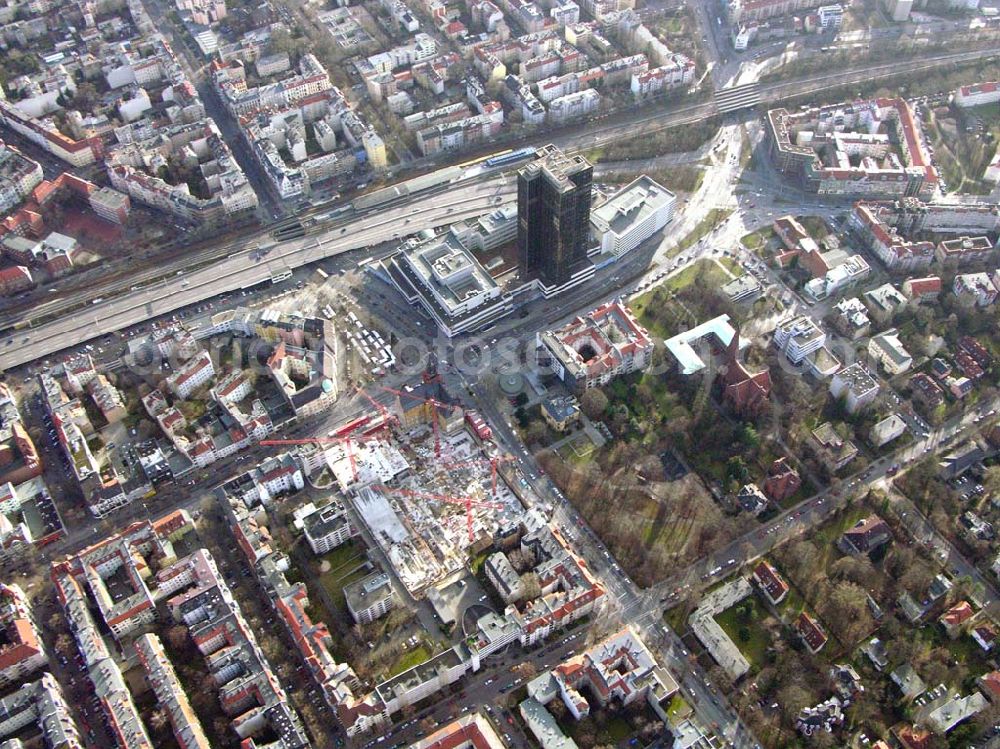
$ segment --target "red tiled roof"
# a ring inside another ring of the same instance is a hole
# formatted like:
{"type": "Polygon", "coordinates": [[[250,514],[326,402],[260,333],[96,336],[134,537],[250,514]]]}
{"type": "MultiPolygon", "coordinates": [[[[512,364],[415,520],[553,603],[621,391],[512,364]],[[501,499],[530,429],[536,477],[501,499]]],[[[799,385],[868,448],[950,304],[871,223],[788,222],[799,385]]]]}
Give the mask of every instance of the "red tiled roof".
{"type": "Polygon", "coordinates": [[[805,641],[812,651],[817,651],[824,646],[828,638],[818,623],[807,613],[803,611],[796,621],[796,628],[800,635],[805,641]]]}
{"type": "Polygon", "coordinates": [[[980,679],[980,685],[991,699],[996,699],[1000,698],[1000,670],[994,670],[983,675],[980,679]]]}
{"type": "Polygon", "coordinates": [[[961,96],[967,96],[982,93],[992,93],[1000,89],[1000,82],[991,81],[978,84],[963,86],[960,88],[961,96]]]}
{"type": "Polygon", "coordinates": [[[0,650],[0,672],[37,655],[41,652],[41,647],[30,622],[25,619],[18,619],[13,622],[11,627],[13,631],[9,633],[10,645],[0,650]]]}
{"type": "Polygon", "coordinates": [[[753,577],[764,590],[770,598],[774,601],[780,598],[787,592],[789,588],[787,584],[778,573],[766,560],[762,560],[755,568],[753,573],[753,577]]]}
{"type": "Polygon", "coordinates": [[[897,737],[905,749],[930,749],[932,739],[932,735],[928,730],[912,726],[905,726],[895,731],[897,737]]]}
{"type": "Polygon", "coordinates": [[[494,749],[494,743],[484,735],[477,719],[466,722],[460,719],[441,728],[418,743],[425,749],[463,749],[470,746],[474,749],[494,749]]]}
{"type": "Polygon", "coordinates": [[[939,277],[933,276],[916,279],[908,279],[909,287],[913,295],[935,294],[940,292],[942,288],[942,282],[939,277]]]}
{"type": "Polygon", "coordinates": [[[17,280],[21,280],[26,278],[30,280],[30,274],[27,268],[23,266],[13,266],[0,270],[0,281],[7,282],[17,280]]]}
{"type": "Polygon", "coordinates": [[[949,609],[941,616],[940,621],[948,627],[952,627],[957,626],[972,618],[974,614],[971,606],[968,602],[963,600],[949,609]]]}

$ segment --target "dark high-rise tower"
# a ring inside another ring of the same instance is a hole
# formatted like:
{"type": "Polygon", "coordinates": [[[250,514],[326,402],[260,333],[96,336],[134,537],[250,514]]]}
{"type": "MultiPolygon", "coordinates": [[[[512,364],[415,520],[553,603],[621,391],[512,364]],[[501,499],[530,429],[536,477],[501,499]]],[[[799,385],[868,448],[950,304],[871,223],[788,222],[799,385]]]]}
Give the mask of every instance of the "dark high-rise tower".
{"type": "Polygon", "coordinates": [[[582,156],[567,156],[553,146],[547,146],[538,159],[522,168],[518,174],[518,246],[520,271],[523,278],[537,276],[548,286],[563,284],[586,264],[589,236],[593,166],[582,156]]]}

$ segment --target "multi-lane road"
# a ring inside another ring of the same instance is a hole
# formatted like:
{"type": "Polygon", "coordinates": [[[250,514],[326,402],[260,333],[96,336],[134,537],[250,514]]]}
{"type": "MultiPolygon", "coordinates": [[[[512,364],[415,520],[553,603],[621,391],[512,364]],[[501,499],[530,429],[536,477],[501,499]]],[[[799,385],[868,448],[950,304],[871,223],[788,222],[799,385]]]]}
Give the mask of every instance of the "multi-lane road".
{"type": "Polygon", "coordinates": [[[272,276],[338,254],[391,241],[407,234],[480,215],[513,196],[513,184],[486,180],[427,197],[396,207],[386,208],[377,215],[343,223],[337,228],[284,243],[272,250],[261,260],[254,260],[254,250],[242,250],[209,265],[189,271],[178,270],[174,274],[106,300],[99,297],[90,304],[66,317],[9,334],[0,341],[0,368],[6,370],[46,356],[92,338],[110,333],[206,300],[223,293],[268,281],[272,276]]]}
{"type": "MultiPolygon", "coordinates": [[[[88,338],[125,327],[143,319],[207,299],[221,292],[266,280],[273,269],[294,268],[333,254],[392,239],[400,233],[391,227],[396,223],[404,235],[414,229],[436,226],[486,210],[492,203],[482,192],[466,198],[467,190],[482,190],[479,184],[414,198],[394,208],[367,215],[354,222],[343,222],[325,234],[284,243],[274,250],[265,263],[254,264],[247,249],[256,240],[267,241],[267,231],[242,239],[232,253],[220,257],[220,247],[206,247],[198,255],[174,261],[169,267],[198,267],[187,279],[163,277],[164,267],[151,269],[137,279],[160,277],[158,282],[124,292],[122,279],[94,286],[69,298],[43,301],[24,313],[24,319],[46,313],[70,317],[11,335],[0,341],[0,369],[7,369],[50,354],[88,338]],[[118,293],[121,297],[105,303],[104,296],[118,293]],[[81,312],[81,304],[102,300],[81,312]],[[208,258],[215,260],[203,268],[198,268],[208,258]]],[[[553,136],[550,140],[570,151],[586,150],[641,133],[651,133],[684,124],[703,121],[717,113],[713,101],[673,108],[667,115],[657,109],[643,110],[633,116],[625,116],[553,136]]],[[[769,102],[898,74],[898,64],[890,63],[762,85],[762,99],[769,102]]],[[[997,55],[992,49],[931,56],[909,64],[908,73],[997,55]]]]}

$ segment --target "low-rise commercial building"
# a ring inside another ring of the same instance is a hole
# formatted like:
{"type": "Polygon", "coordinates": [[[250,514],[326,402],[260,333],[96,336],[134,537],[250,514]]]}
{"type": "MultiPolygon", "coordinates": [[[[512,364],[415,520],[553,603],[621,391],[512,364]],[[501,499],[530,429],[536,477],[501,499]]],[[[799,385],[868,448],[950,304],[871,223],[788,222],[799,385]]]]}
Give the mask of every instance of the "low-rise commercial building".
{"type": "Polygon", "coordinates": [[[1000,81],[989,81],[960,87],[953,95],[953,100],[958,107],[975,107],[1000,102],[1000,81]]]}

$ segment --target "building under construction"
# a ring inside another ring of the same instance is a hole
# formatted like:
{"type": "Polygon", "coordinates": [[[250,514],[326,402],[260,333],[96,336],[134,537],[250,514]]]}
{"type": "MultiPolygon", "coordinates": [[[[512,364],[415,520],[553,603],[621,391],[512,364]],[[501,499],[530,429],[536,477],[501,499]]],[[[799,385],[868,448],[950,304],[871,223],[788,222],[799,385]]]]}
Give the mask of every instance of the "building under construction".
{"type": "Polygon", "coordinates": [[[372,406],[384,410],[380,418],[392,427],[376,433],[341,434],[320,441],[333,443],[325,447],[323,463],[391,563],[397,576],[411,593],[416,594],[466,565],[470,549],[491,538],[498,525],[508,525],[521,517],[525,508],[504,477],[510,458],[502,454],[475,419],[467,419],[464,408],[446,391],[433,366],[429,366],[418,384],[398,390],[381,388],[380,399],[372,406]]]}

